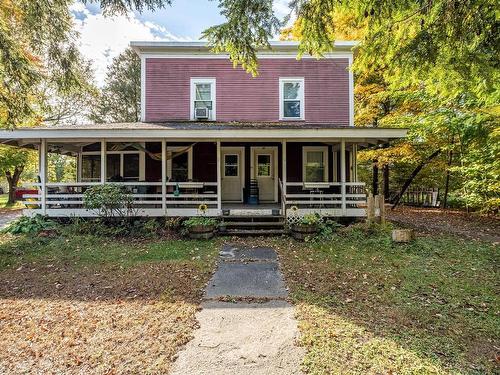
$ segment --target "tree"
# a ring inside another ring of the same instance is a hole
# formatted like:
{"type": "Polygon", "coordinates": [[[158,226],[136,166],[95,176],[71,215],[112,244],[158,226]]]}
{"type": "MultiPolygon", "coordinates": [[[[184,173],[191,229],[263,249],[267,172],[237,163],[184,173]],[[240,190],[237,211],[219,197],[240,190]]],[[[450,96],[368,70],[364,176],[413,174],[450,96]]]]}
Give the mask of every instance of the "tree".
{"type": "MultiPolygon", "coordinates": [[[[78,52],[75,42],[76,37],[69,8],[74,0],[46,0],[42,1],[24,0],[1,0],[0,5],[0,127],[27,126],[41,122],[43,118],[43,109],[46,105],[46,98],[43,94],[42,83],[47,82],[59,93],[67,93],[85,83],[78,65],[78,52]]],[[[170,0],[104,0],[100,1],[90,0],[89,3],[99,3],[105,14],[124,13],[130,10],[150,10],[170,4],[170,0]]]]}
{"type": "Polygon", "coordinates": [[[141,81],[140,83],[141,66],[140,59],[133,50],[129,48],[114,59],[108,70],[105,81],[105,85],[89,118],[97,123],[112,122],[135,122],[140,120],[140,99],[141,81]]]}
{"type": "Polygon", "coordinates": [[[25,149],[20,149],[9,146],[0,146],[0,173],[6,177],[8,183],[9,193],[8,204],[12,204],[16,201],[15,194],[21,175],[27,165],[34,162],[35,154],[33,151],[25,149]]]}

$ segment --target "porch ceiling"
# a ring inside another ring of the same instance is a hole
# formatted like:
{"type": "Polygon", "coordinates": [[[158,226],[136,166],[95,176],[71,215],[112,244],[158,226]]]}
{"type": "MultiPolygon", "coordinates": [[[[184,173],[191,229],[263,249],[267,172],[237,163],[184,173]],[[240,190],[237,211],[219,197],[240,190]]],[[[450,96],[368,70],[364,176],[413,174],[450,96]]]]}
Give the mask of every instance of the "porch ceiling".
{"type": "Polygon", "coordinates": [[[313,141],[334,142],[341,139],[351,142],[370,144],[376,144],[385,143],[391,140],[405,137],[408,129],[350,127],[331,124],[308,124],[300,122],[288,123],[243,123],[233,122],[229,123],[211,122],[177,122],[151,123],[138,122],[130,123],[88,124],[43,127],[20,128],[13,130],[0,130],[0,142],[21,147],[25,147],[38,142],[42,138],[61,142],[82,143],[88,141],[104,139],[123,140],[135,140],[152,141],[160,139],[191,140],[262,140],[313,141]]]}

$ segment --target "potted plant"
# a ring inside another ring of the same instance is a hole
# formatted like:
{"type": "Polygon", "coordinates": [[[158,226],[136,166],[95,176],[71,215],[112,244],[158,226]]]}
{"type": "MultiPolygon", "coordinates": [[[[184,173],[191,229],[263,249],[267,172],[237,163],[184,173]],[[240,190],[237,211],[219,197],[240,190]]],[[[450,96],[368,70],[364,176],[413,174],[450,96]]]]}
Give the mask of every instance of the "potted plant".
{"type": "Polygon", "coordinates": [[[296,223],[292,224],[291,229],[291,233],[293,238],[297,240],[305,240],[313,236],[318,232],[319,226],[322,220],[320,215],[317,213],[311,213],[303,216],[298,219],[296,223]]]}
{"type": "Polygon", "coordinates": [[[198,216],[191,217],[183,222],[183,226],[187,231],[190,238],[195,239],[209,239],[213,237],[217,226],[218,222],[215,218],[205,216],[208,209],[207,204],[201,204],[198,208],[200,215],[198,216]]]}

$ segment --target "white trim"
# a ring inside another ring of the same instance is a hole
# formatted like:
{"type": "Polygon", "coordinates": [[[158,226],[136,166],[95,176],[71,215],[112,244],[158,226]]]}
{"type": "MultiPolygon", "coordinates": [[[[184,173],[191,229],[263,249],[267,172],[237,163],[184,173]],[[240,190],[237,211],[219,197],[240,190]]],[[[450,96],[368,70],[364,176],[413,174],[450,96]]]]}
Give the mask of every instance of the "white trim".
{"type": "Polygon", "coordinates": [[[107,159],[106,155],[107,149],[106,140],[102,138],[101,142],[100,161],[101,166],[100,171],[100,180],[101,184],[104,184],[107,180],[107,175],[106,177],[107,171],[107,159]]]}
{"type": "Polygon", "coordinates": [[[220,213],[221,213],[222,207],[222,188],[221,167],[221,144],[220,140],[217,140],[216,145],[216,150],[217,156],[216,160],[217,174],[217,208],[219,212],[220,213]]]}
{"type": "Polygon", "coordinates": [[[347,211],[346,196],[346,166],[345,153],[346,149],[345,145],[345,141],[343,138],[341,141],[340,157],[341,167],[341,196],[342,201],[341,205],[342,215],[345,216],[347,211]]]}
{"type": "MultiPolygon", "coordinates": [[[[193,147],[192,145],[188,151],[187,150],[188,156],[188,179],[191,180],[193,179],[193,147]]],[[[172,159],[170,158],[171,159],[167,159],[167,176],[170,180],[168,181],[171,181],[172,175],[172,159]]],[[[186,146],[168,146],[167,144],[167,153],[169,150],[176,151],[185,149],[186,146]]],[[[179,182],[181,181],[177,181],[175,182],[179,182]]]]}
{"type": "MultiPolygon", "coordinates": [[[[145,155],[144,151],[134,150],[110,151],[106,150],[105,153],[106,157],[104,159],[105,164],[104,169],[107,175],[107,155],[120,155],[120,176],[124,177],[124,155],[129,155],[134,154],[139,155],[139,174],[137,177],[139,181],[145,180],[145,172],[146,168],[145,155]]],[[[83,170],[81,167],[83,164],[83,157],[89,155],[96,155],[101,156],[101,174],[102,172],[102,148],[101,151],[82,151],[79,155],[81,166],[80,181],[85,182],[83,176],[83,170]]],[[[108,182],[108,177],[109,176],[105,175],[105,181],[108,182]]],[[[141,146],[145,147],[145,142],[141,142],[141,146]]],[[[102,183],[102,175],[100,179],[102,183]]]]}
{"type": "Polygon", "coordinates": [[[303,146],[302,151],[302,181],[306,183],[306,160],[307,152],[313,152],[322,151],[323,153],[324,172],[323,175],[323,182],[328,182],[329,180],[328,150],[328,146],[303,146]]]}
{"type": "MultiPolygon", "coordinates": [[[[203,48],[208,50],[210,46],[206,40],[201,40],[197,41],[131,41],[130,45],[133,49],[148,48],[175,48],[179,49],[186,48],[196,48],[201,49],[203,48]]],[[[300,42],[294,41],[270,40],[269,45],[273,48],[292,48],[296,49],[300,46],[300,42]]],[[[341,40],[335,40],[333,43],[332,48],[337,48],[346,47],[351,48],[356,47],[360,43],[359,41],[341,40]]]]}
{"type": "Polygon", "coordinates": [[[349,66],[348,64],[349,72],[349,124],[350,126],[354,126],[354,76],[352,68],[353,61],[353,57],[352,55],[348,58],[349,62],[349,66]]]}
{"type": "MultiPolygon", "coordinates": [[[[278,202],[278,177],[279,179],[278,172],[278,146],[250,146],[250,154],[251,158],[250,163],[250,174],[251,178],[255,179],[257,177],[255,171],[255,152],[259,150],[263,150],[265,151],[269,150],[273,150],[274,157],[273,158],[272,175],[269,177],[274,179],[274,196],[272,202],[278,202]]],[[[267,155],[271,155],[271,153],[267,153],[267,155]]]]}
{"type": "Polygon", "coordinates": [[[110,139],[143,140],[149,139],[152,141],[158,138],[165,138],[189,140],[194,139],[258,139],[272,139],[279,140],[283,138],[304,140],[311,139],[337,138],[370,139],[379,140],[405,138],[408,129],[384,128],[360,128],[354,127],[332,128],[307,128],[309,127],[290,129],[285,128],[249,129],[231,129],[227,127],[219,129],[174,129],[166,127],[162,129],[155,128],[151,129],[106,129],[102,126],[97,128],[75,129],[47,128],[41,129],[31,128],[11,130],[0,130],[0,138],[5,140],[22,139],[29,143],[38,143],[40,138],[46,138],[54,140],[65,139],[72,142],[76,139],[97,140],[103,137],[110,139]]]}
{"type": "Polygon", "coordinates": [[[146,121],[146,58],[143,54],[141,57],[141,121],[146,121]]]}
{"type": "Polygon", "coordinates": [[[211,84],[211,93],[212,109],[210,113],[209,121],[216,121],[216,78],[196,77],[191,77],[190,80],[190,120],[196,120],[194,114],[194,102],[196,97],[195,86],[197,84],[211,84]]]}
{"type": "Polygon", "coordinates": [[[162,207],[164,214],[166,214],[167,204],[166,206],[167,187],[166,189],[167,177],[167,145],[165,140],[164,138],[161,142],[161,151],[162,155],[161,160],[161,171],[162,169],[161,177],[161,181],[162,207]]]}
{"type": "MultiPolygon", "coordinates": [[[[141,57],[150,58],[160,58],[183,59],[222,59],[229,60],[229,54],[216,54],[204,52],[181,52],[177,51],[173,53],[171,52],[164,52],[159,51],[155,52],[145,52],[141,53],[141,57]]],[[[297,51],[293,52],[279,52],[257,53],[257,59],[290,59],[297,60],[297,51]]],[[[323,54],[322,58],[329,59],[348,59],[352,57],[352,53],[348,52],[331,52],[323,54]]],[[[317,59],[317,57],[305,54],[300,59],[317,59]]]]}
{"type": "Polygon", "coordinates": [[[305,121],[305,82],[304,77],[279,77],[279,119],[280,121],[284,120],[289,121],[305,121]],[[284,83],[300,83],[300,87],[298,100],[300,101],[300,118],[290,117],[285,117],[284,114],[284,83]]]}

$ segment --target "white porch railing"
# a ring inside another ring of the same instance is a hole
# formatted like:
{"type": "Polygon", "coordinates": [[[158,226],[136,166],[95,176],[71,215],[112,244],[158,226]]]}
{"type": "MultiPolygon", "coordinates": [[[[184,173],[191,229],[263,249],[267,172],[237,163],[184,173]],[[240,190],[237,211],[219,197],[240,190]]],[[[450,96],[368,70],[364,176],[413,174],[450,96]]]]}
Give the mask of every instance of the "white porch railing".
{"type": "Polygon", "coordinates": [[[287,215],[298,214],[300,215],[312,212],[317,212],[325,216],[337,216],[360,217],[366,216],[366,199],[365,184],[358,182],[348,182],[344,183],[346,195],[342,195],[342,188],[343,184],[340,182],[287,182],[282,197],[287,215]],[[290,210],[291,206],[296,209],[290,210]]]}
{"type": "MultiPolygon", "coordinates": [[[[206,215],[216,217],[219,213],[217,207],[217,199],[218,195],[216,182],[167,182],[163,191],[161,182],[108,182],[107,184],[123,186],[132,196],[134,214],[141,216],[192,216],[198,214],[198,208],[200,204],[205,204],[208,208],[206,215]]],[[[38,183],[27,184],[23,186],[37,190],[37,194],[24,194],[22,203],[27,206],[26,215],[33,215],[38,213],[50,216],[97,216],[97,212],[84,208],[84,191],[90,187],[101,184],[97,182],[71,182],[69,183],[47,183],[45,196],[42,192],[42,184],[38,183]]]]}

